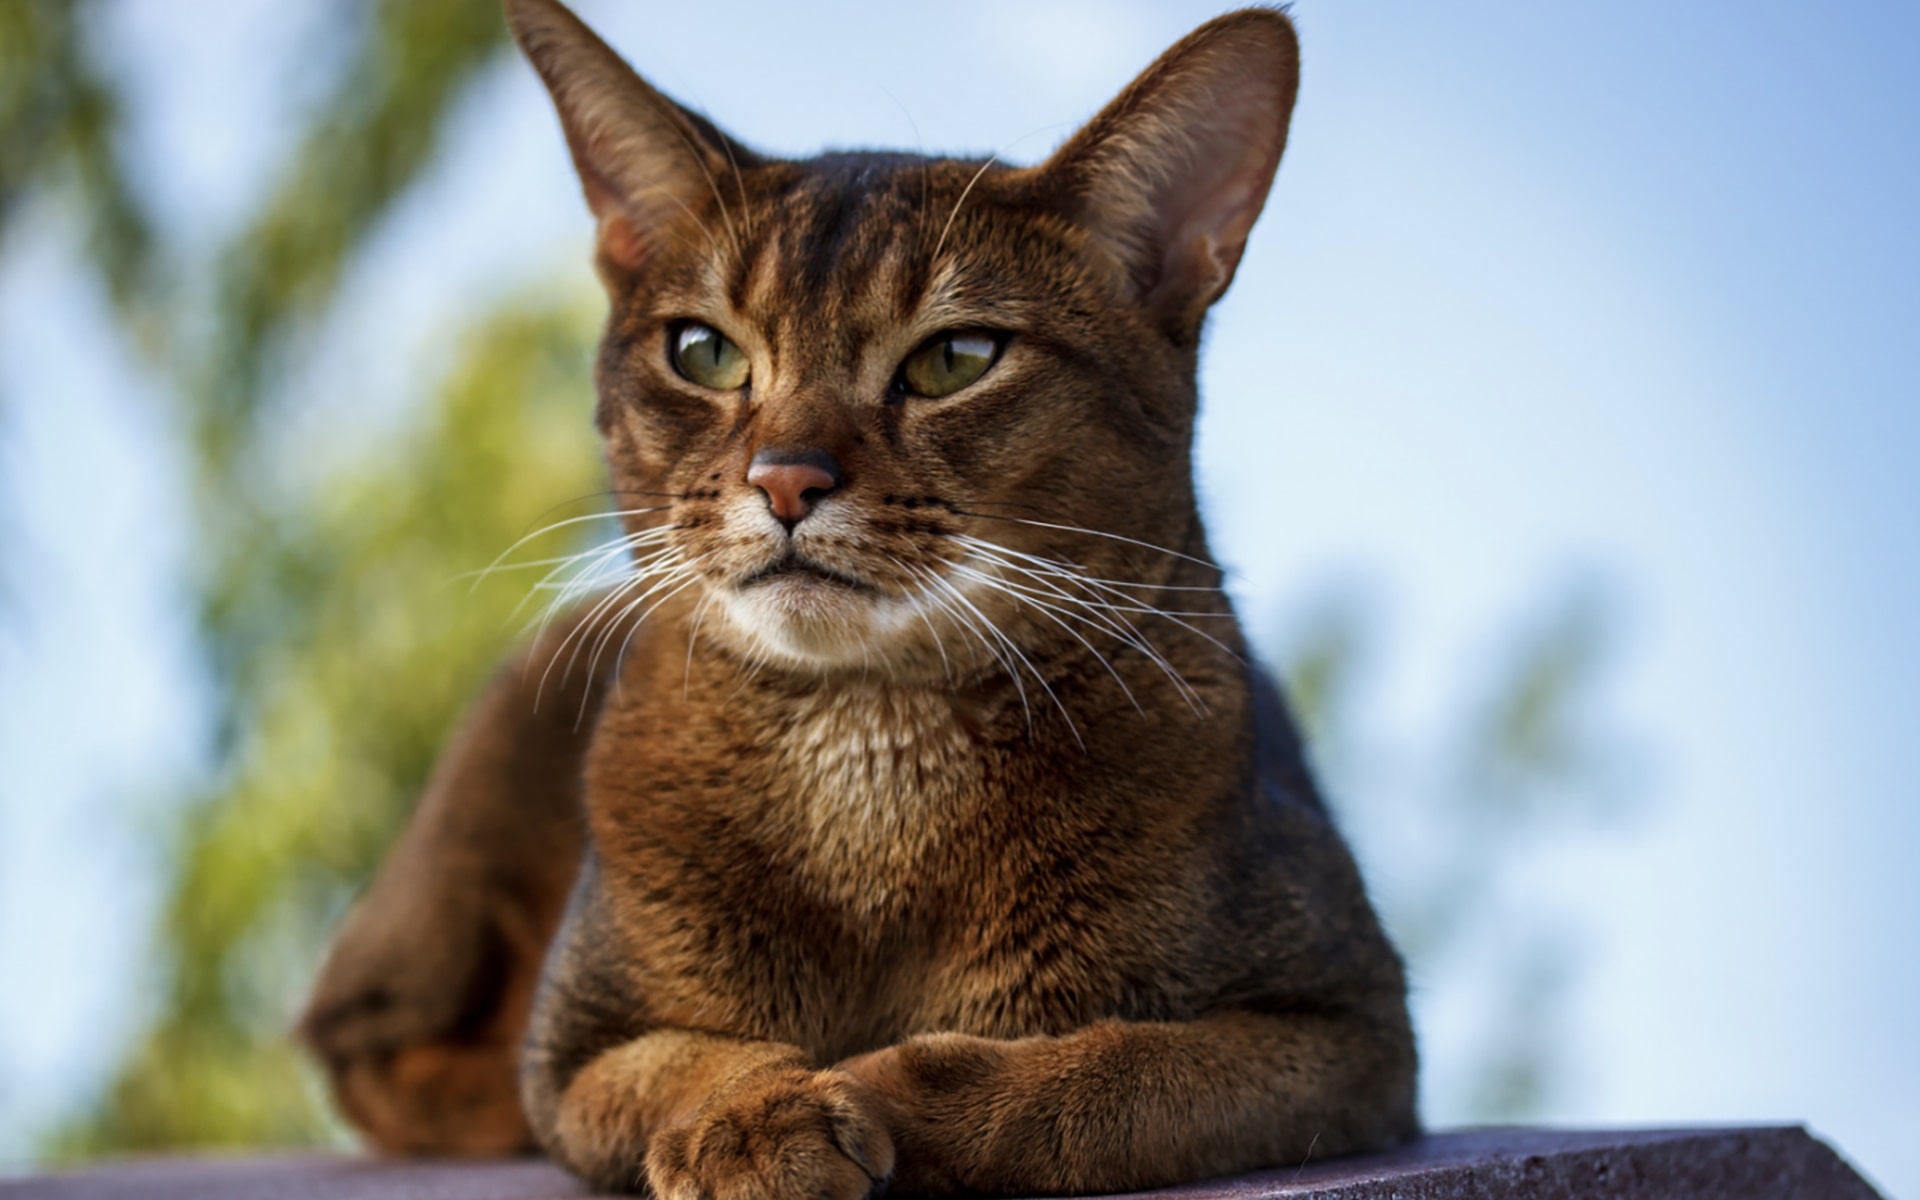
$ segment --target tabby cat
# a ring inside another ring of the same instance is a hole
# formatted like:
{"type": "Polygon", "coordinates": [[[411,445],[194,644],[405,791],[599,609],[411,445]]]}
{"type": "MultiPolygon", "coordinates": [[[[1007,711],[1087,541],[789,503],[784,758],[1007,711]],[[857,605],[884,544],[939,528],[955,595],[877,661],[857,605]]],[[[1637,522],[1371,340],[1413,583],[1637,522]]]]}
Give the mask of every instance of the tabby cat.
{"type": "Polygon", "coordinates": [[[789,161],[756,154],[654,90],[555,0],[508,0],[510,28],[552,94],[597,227],[597,266],[612,305],[597,364],[598,418],[633,570],[605,599],[582,604],[500,673],[443,756],[411,825],[339,935],[302,1026],[346,1114],[377,1146],[396,1152],[493,1154],[536,1145],[597,1187],[696,1200],[1122,1191],[1389,1145],[1413,1135],[1415,1059],[1401,968],[1311,780],[1281,696],[1248,657],[1196,510],[1190,463],[1201,324],[1230,280],[1280,161],[1297,84],[1297,41],[1285,15],[1258,8],[1221,16],[1179,42],[1038,167],[871,152],[789,161]]]}

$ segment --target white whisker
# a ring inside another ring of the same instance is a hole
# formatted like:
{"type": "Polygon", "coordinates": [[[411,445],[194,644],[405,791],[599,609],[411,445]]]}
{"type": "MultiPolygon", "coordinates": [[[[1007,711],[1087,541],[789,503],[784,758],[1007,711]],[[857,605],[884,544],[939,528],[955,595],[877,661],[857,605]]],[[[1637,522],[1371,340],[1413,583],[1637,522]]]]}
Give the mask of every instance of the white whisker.
{"type": "MultiPolygon", "coordinates": [[[[1066,626],[1061,618],[1069,618],[1111,634],[1124,645],[1135,650],[1165,674],[1186,703],[1198,713],[1206,712],[1206,705],[1197,692],[1143,633],[1122,617],[1115,616],[1106,605],[1072,596],[1047,583],[1044,594],[1031,587],[958,565],[954,569],[968,573],[985,585],[997,588],[1020,602],[1027,603],[1059,625],[1090,651],[1115,678],[1136,708],[1145,712],[1112,663],[1078,632],[1066,626]],[[1050,596],[1062,602],[1058,606],[1043,596],[1050,596]]],[[[1023,574],[1033,574],[1016,567],[1023,574]]]]}
{"type": "MultiPolygon", "coordinates": [[[[516,618],[534,596],[542,592],[556,592],[555,596],[548,600],[541,618],[529,623],[529,629],[536,624],[543,631],[552,618],[575,599],[621,580],[667,552],[658,550],[637,560],[633,560],[617,572],[607,573],[608,567],[639,544],[636,538],[622,538],[600,545],[564,560],[532,585],[508,616],[508,622],[516,618]],[[555,581],[566,573],[569,566],[584,559],[585,563],[564,582],[555,581]]],[[[673,530],[669,527],[660,531],[660,538],[648,537],[646,541],[660,541],[673,530]]]]}
{"type": "Polygon", "coordinates": [[[577,601],[602,587],[622,586],[635,577],[652,573],[670,563],[677,552],[669,547],[658,550],[628,563],[624,570],[606,578],[601,573],[603,563],[617,557],[624,547],[614,547],[609,550],[603,560],[592,563],[578,571],[564,584],[552,584],[552,579],[560,570],[552,572],[536,586],[514,611],[515,616],[535,591],[550,590],[556,592],[547,602],[540,616],[528,623],[528,630],[535,630],[535,637],[542,637],[553,620],[577,601]]]}
{"type": "Polygon", "coordinates": [[[997,161],[997,154],[988,158],[971,178],[965,187],[952,210],[932,253],[929,257],[930,262],[937,261],[941,249],[964,203],[977,183],[997,161]]]}
{"type": "MultiPolygon", "coordinates": [[[[1198,713],[1208,711],[1203,698],[1131,617],[1159,617],[1222,650],[1237,662],[1244,661],[1235,649],[1187,620],[1231,620],[1229,612],[1166,610],[1153,604],[1141,594],[1157,590],[1220,591],[1216,588],[1166,588],[1140,581],[1111,580],[1091,575],[1074,563],[1018,551],[968,534],[953,537],[974,559],[998,569],[1003,575],[980,572],[959,562],[954,569],[968,571],[984,585],[997,587],[1017,601],[1027,603],[1058,625],[1068,619],[1105,632],[1142,655],[1170,681],[1188,705],[1198,713]]],[[[1114,666],[1089,645],[1111,673],[1114,666]]]]}
{"type": "MultiPolygon", "coordinates": [[[[929,574],[930,579],[944,590],[957,602],[978,616],[985,630],[993,635],[996,640],[1030,672],[1061,714],[1076,741],[1084,750],[1085,742],[1070,714],[1046,678],[1012,639],[1003,632],[958,589],[942,576],[929,574]]],[[[1017,686],[1019,677],[1016,670],[1012,674],[1017,686]]],[[[1029,728],[1031,734],[1031,713],[1030,708],[1028,712],[1029,728]]]]}
{"type": "MultiPolygon", "coordinates": [[[[553,651],[536,689],[534,702],[537,710],[548,681],[563,655],[568,656],[561,683],[570,679],[590,639],[593,643],[588,669],[589,682],[608,641],[633,610],[678,581],[691,576],[699,558],[690,563],[681,562],[678,551],[669,546],[634,562],[620,582],[596,602],[553,651]]],[[[574,600],[576,588],[563,588],[550,603],[540,623],[542,634],[555,615],[574,600]]],[[[658,607],[657,603],[638,619],[643,622],[658,607]]]]}
{"type": "Polygon", "coordinates": [[[1161,553],[1217,571],[1221,570],[1218,564],[1177,551],[1123,535],[1076,526],[1040,521],[1024,518],[981,513],[957,507],[951,510],[961,515],[983,519],[1004,521],[1053,530],[1103,538],[1120,542],[1161,553]]]}
{"type": "Polygon", "coordinates": [[[953,570],[1033,608],[1085,647],[1117,683],[1133,707],[1144,715],[1145,710],[1131,689],[1109,660],[1083,635],[1066,623],[1063,618],[1071,618],[1115,634],[1128,645],[1138,645],[1135,641],[1116,632],[1110,623],[1086,617],[1038,598],[1031,590],[963,565],[956,564],[953,570]]]}
{"type": "MultiPolygon", "coordinates": [[[[950,685],[953,681],[953,671],[943,640],[924,609],[918,602],[912,602],[915,614],[927,629],[942,660],[944,676],[950,685]]],[[[910,569],[896,558],[889,556],[897,568],[911,573],[910,569]]]]}
{"type": "MultiPolygon", "coordinates": [[[[538,710],[548,679],[560,658],[577,639],[583,647],[587,639],[593,636],[605,614],[621,603],[627,595],[647,582],[650,576],[645,574],[637,574],[628,578],[597,601],[582,620],[570,630],[551,654],[536,689],[534,707],[538,710]]],[[[562,684],[570,677],[579,652],[577,648],[569,658],[567,671],[562,678],[562,684]]],[[[550,610],[548,617],[542,620],[540,636],[544,636],[544,631],[553,614],[550,610]]]]}
{"type": "MultiPolygon", "coordinates": [[[[1115,613],[1129,612],[1160,617],[1202,639],[1241,663],[1246,662],[1237,650],[1183,618],[1208,619],[1229,619],[1228,613],[1171,611],[1156,607],[1121,589],[1125,587],[1151,588],[1157,586],[1141,583],[1119,583],[1092,578],[1075,569],[1064,569],[1064,564],[1056,563],[1044,573],[1079,584],[1085,584],[1089,591],[1104,592],[1125,602],[1121,603],[1095,597],[1093,602],[1105,610],[1115,613]]],[[[973,537],[961,534],[957,539],[981,554],[1014,555],[1034,561],[1047,562],[973,537]]],[[[1013,569],[1020,569],[1002,559],[1001,565],[1013,569]]]]}
{"type": "Polygon", "coordinates": [[[683,681],[683,702],[688,698],[690,691],[691,670],[698,634],[706,613],[715,600],[715,595],[710,593],[702,598],[694,613],[689,625],[688,646],[683,681]]]}
{"type": "MultiPolygon", "coordinates": [[[[690,563],[675,563],[656,573],[648,587],[623,605],[613,617],[604,623],[604,627],[596,639],[587,667],[587,677],[593,677],[605,648],[634,610],[656,596],[661,598],[646,610],[628,631],[627,637],[669,598],[684,588],[678,585],[698,579],[694,569],[701,560],[690,563]]],[[[575,650],[576,659],[584,645],[584,640],[575,650]]],[[[568,670],[569,675],[573,664],[570,660],[568,670]]]]}
{"type": "Polygon", "coordinates": [[[1070,572],[1076,579],[1089,583],[1105,585],[1118,588],[1132,588],[1163,591],[1220,593],[1224,590],[1215,585],[1180,585],[1109,579],[1090,575],[1077,564],[1065,559],[1051,559],[1020,551],[967,534],[950,535],[953,540],[964,545],[989,550],[1000,555],[1020,560],[1044,569],[1070,572]]]}
{"type": "MultiPolygon", "coordinates": [[[[699,582],[699,573],[692,569],[700,559],[693,564],[689,564],[681,574],[671,576],[651,591],[657,591],[658,587],[677,579],[682,580],[656,600],[629,625],[614,659],[612,678],[616,689],[620,688],[626,656],[633,638],[647,619],[672,599],[699,582]]],[[[589,678],[596,669],[602,647],[597,646],[588,668],[589,678]]],[[[628,606],[616,620],[615,627],[646,597],[642,597],[628,606]]],[[[583,697],[582,707],[576,717],[575,729],[584,721],[586,705],[583,697]]]]}
{"type": "Polygon", "coordinates": [[[501,565],[497,559],[492,566],[455,575],[450,582],[472,579],[481,580],[494,573],[525,570],[574,563],[580,560],[628,546],[636,546],[663,538],[675,531],[677,526],[668,525],[655,527],[632,534],[623,535],[570,554],[501,565]]]}
{"type": "Polygon", "coordinates": [[[556,530],[587,522],[615,519],[624,516],[639,516],[669,510],[672,505],[661,505],[635,509],[617,510],[563,519],[538,528],[518,539],[499,554],[488,566],[477,573],[482,580],[520,547],[543,535],[556,530]]]}
{"type": "MultiPolygon", "coordinates": [[[[983,649],[1011,678],[1022,704],[1030,737],[1033,729],[1032,715],[1023,683],[1020,679],[1017,666],[985,635],[974,621],[943,597],[929,593],[923,593],[925,599],[977,640],[983,649]]],[[[908,567],[909,571],[930,586],[941,586],[944,582],[930,569],[908,567]]]]}

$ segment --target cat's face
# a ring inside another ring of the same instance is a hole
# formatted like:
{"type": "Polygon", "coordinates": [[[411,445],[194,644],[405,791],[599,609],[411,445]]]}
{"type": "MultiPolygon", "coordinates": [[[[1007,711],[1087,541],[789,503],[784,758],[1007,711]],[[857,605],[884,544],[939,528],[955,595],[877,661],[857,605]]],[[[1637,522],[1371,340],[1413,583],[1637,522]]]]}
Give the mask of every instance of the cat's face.
{"type": "Polygon", "coordinates": [[[1117,533],[1163,545],[1180,541],[1179,517],[1190,512],[1187,441],[1192,402],[1186,356],[1111,295],[1111,282],[1091,268],[1082,236],[1032,203],[1032,180],[1009,171],[981,176],[956,213],[955,207],[979,166],[854,157],[744,168],[734,202],[676,222],[657,256],[633,273],[611,272],[615,306],[600,362],[601,412],[616,487],[638,507],[671,506],[636,523],[673,527],[668,543],[733,629],[779,656],[829,663],[937,666],[937,646],[970,639],[947,626],[970,615],[1006,626],[1004,608],[969,572],[996,570],[978,541],[1049,558],[1066,550],[1127,577],[1163,577],[1166,556],[1117,554],[1124,544],[1023,524],[1026,519],[1117,533]]]}
{"type": "Polygon", "coordinates": [[[839,154],[795,163],[759,158],[651,91],[551,0],[510,5],[516,32],[554,91],[600,227],[599,266],[613,305],[598,365],[599,415],[615,487],[648,581],[630,591],[643,607],[683,589],[698,598],[704,633],[792,664],[927,676],[1006,659],[1051,637],[1078,637],[1205,555],[1189,481],[1195,347],[1206,306],[1225,288],[1281,150],[1292,93],[1290,29],[1273,13],[1247,14],[1267,42],[1251,61],[1228,40],[1176,48],[1048,163],[1031,169],[888,154],[839,154]],[[1166,123],[1191,107],[1190,89],[1214,93],[1238,80],[1248,109],[1166,123]]]}

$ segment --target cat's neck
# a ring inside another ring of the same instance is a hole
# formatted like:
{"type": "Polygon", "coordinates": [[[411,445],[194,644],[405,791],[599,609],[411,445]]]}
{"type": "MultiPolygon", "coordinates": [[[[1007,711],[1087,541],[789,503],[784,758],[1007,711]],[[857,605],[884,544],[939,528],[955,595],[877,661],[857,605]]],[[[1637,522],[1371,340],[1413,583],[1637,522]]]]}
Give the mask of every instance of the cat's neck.
{"type": "Polygon", "coordinates": [[[908,904],[927,863],[952,852],[984,812],[1021,822],[1070,794],[1080,803],[1096,792],[1178,798],[1188,763],[1232,762],[1246,702],[1245,668],[1236,658],[1177,625],[1159,633],[1167,670],[1135,650],[1094,652],[1074,642],[1008,670],[998,662],[959,678],[902,678],[877,670],[817,670],[754,658],[710,631],[693,640],[689,611],[669,613],[636,648],[595,737],[617,783],[602,816],[617,822],[647,822],[653,779],[668,783],[680,812],[726,813],[727,828],[759,845],[824,899],[877,918],[908,904]]]}

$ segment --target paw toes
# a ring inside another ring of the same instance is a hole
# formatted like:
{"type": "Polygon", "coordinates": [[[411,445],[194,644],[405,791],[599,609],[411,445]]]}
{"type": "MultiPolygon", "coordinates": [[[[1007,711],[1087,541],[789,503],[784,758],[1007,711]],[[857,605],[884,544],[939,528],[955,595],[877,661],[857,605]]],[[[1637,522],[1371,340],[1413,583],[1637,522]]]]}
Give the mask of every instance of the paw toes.
{"type": "Polygon", "coordinates": [[[656,1134],[648,1150],[647,1169],[656,1193],[665,1200],[862,1200],[876,1191],[892,1173],[893,1147],[884,1127],[868,1113],[857,1090],[846,1081],[810,1073],[765,1082],[754,1094],[723,1102],[684,1125],[656,1134]]]}
{"type": "Polygon", "coordinates": [[[692,1131],[687,1125],[660,1131],[651,1140],[646,1158],[645,1169],[651,1189],[658,1200],[705,1200],[690,1170],[690,1146],[692,1131]]]}

